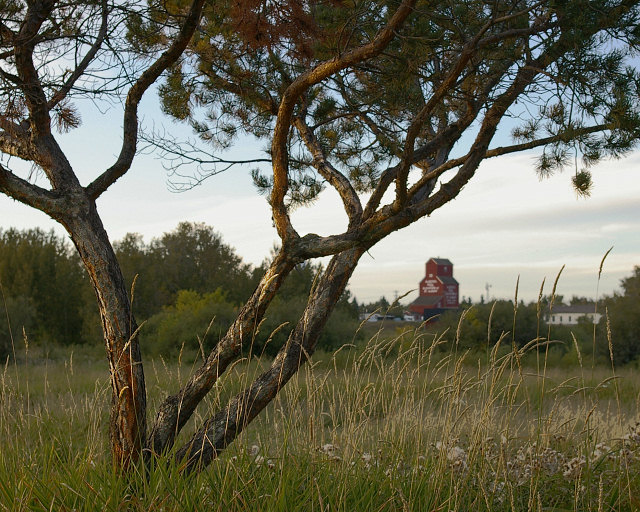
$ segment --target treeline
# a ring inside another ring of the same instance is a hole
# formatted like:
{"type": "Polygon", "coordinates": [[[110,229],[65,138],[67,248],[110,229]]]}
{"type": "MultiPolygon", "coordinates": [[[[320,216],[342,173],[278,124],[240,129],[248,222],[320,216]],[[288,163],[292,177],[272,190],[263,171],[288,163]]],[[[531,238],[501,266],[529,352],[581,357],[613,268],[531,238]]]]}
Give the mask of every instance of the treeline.
{"type": "MultiPolygon", "coordinates": [[[[142,325],[140,332],[142,351],[148,354],[176,355],[183,345],[192,350],[210,349],[234,319],[238,309],[253,291],[265,269],[266,262],[257,268],[247,264],[212,228],[204,224],[183,222],[176,229],[146,243],[140,234],[129,234],[113,244],[126,281],[132,291],[134,315],[142,325]]],[[[79,344],[100,342],[102,335],[94,293],[74,248],[63,237],[39,229],[23,230],[10,229],[0,232],[0,284],[2,288],[0,327],[0,354],[3,358],[12,351],[12,342],[21,342],[23,337],[41,344],[79,344]]],[[[307,263],[296,268],[286,280],[280,294],[267,311],[267,317],[257,330],[251,351],[274,354],[287,338],[286,325],[293,323],[302,311],[319,266],[307,263]]],[[[345,292],[318,343],[329,350],[352,340],[358,321],[358,304],[345,292]]]]}
{"type": "MultiPolygon", "coordinates": [[[[450,342],[457,342],[460,349],[482,350],[490,348],[499,341],[508,346],[522,347],[533,340],[551,341],[550,348],[553,358],[578,363],[580,358],[584,361],[594,361],[610,365],[612,357],[615,365],[621,365],[640,360],[640,267],[635,267],[632,275],[621,281],[621,292],[601,299],[596,309],[602,316],[596,325],[586,318],[581,318],[576,325],[550,325],[545,321],[549,314],[550,297],[543,297],[540,302],[525,303],[521,301],[516,308],[512,300],[499,300],[480,304],[462,303],[460,311],[445,313],[430,329],[445,333],[450,342]]],[[[572,305],[593,303],[584,297],[574,297],[565,303],[572,305]]],[[[563,304],[563,296],[556,296],[553,301],[556,306],[563,304]]]]}

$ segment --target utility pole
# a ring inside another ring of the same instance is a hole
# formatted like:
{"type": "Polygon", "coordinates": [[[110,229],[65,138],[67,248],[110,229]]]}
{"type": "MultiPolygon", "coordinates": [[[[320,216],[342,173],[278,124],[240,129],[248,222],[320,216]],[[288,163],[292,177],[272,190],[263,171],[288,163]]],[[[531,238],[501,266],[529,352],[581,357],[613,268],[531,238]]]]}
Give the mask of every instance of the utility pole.
{"type": "Polygon", "coordinates": [[[490,292],[490,288],[492,288],[492,285],[487,282],[486,284],[485,282],[486,297],[486,301],[487,303],[490,302],[490,298],[489,294],[490,292]]]}

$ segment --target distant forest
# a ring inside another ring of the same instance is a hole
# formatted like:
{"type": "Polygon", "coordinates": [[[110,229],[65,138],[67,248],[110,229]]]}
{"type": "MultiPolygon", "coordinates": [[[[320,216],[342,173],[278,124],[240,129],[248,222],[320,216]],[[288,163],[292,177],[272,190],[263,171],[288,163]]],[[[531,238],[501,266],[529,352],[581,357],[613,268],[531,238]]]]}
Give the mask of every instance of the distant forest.
{"type": "MultiPolygon", "coordinates": [[[[238,309],[253,291],[268,262],[256,267],[246,264],[212,227],[201,223],[182,222],[173,230],[146,243],[140,234],[129,234],[113,244],[128,287],[132,291],[134,315],[142,326],[140,332],[142,351],[148,355],[176,356],[183,347],[192,351],[209,350],[234,319],[238,309]]],[[[22,230],[8,229],[0,232],[0,354],[3,360],[12,353],[12,345],[21,346],[24,338],[43,346],[99,343],[103,336],[94,293],[75,250],[65,238],[39,229],[22,230]]],[[[596,328],[587,322],[572,326],[547,326],[543,321],[551,298],[527,304],[504,300],[475,304],[463,302],[459,311],[447,313],[426,327],[427,332],[442,333],[448,344],[455,343],[461,349],[482,350],[497,342],[520,347],[537,338],[558,340],[553,352],[565,358],[577,357],[576,346],[582,357],[593,356],[606,363],[613,354],[614,364],[624,364],[640,358],[640,267],[636,267],[633,274],[621,282],[622,293],[601,299],[597,309],[605,315],[596,328]]],[[[303,308],[320,266],[306,262],[298,266],[287,278],[278,297],[271,304],[247,354],[275,354],[286,340],[288,325],[294,325],[303,308]]],[[[405,305],[389,302],[383,297],[371,304],[358,304],[348,291],[343,294],[319,341],[319,348],[329,350],[357,341],[372,332],[358,331],[360,313],[377,311],[402,317],[405,305]]],[[[569,303],[587,302],[586,298],[572,297],[569,303]]],[[[399,324],[392,332],[400,333],[407,327],[399,324]]],[[[554,303],[561,304],[564,297],[555,296],[554,303]]]]}
{"type": "MultiPolygon", "coordinates": [[[[267,262],[258,267],[247,265],[212,227],[199,223],[182,222],[174,230],[146,243],[140,234],[129,234],[113,244],[128,287],[132,292],[134,313],[139,323],[144,322],[140,330],[142,349],[146,354],[176,355],[183,347],[208,352],[235,317],[237,310],[255,288],[267,262]]],[[[39,229],[21,230],[0,230],[0,354],[3,358],[12,352],[11,338],[16,345],[22,345],[24,335],[37,344],[79,344],[99,342],[102,338],[101,326],[94,293],[75,250],[65,238],[39,229]]],[[[255,353],[275,354],[286,339],[286,329],[278,327],[296,322],[319,269],[318,265],[305,263],[298,266],[288,277],[279,295],[270,306],[264,322],[259,326],[251,350],[255,353]]],[[[318,343],[321,348],[332,349],[352,340],[358,325],[358,304],[345,292],[318,343]]]]}

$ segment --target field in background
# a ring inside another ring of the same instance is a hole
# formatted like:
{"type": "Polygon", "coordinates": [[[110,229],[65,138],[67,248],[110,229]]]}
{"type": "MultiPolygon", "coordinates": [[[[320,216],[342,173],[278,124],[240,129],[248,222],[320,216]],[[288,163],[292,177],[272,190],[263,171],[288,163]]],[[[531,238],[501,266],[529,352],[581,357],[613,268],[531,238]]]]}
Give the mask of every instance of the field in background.
{"type": "MultiPolygon", "coordinates": [[[[487,510],[632,510],[640,508],[640,427],[635,423],[640,407],[640,384],[634,368],[591,367],[586,361],[572,368],[545,367],[546,344],[514,351],[508,344],[474,356],[458,351],[455,344],[419,332],[395,337],[374,333],[366,346],[346,347],[334,355],[320,353],[290,382],[274,402],[206,472],[186,478],[178,475],[176,466],[160,465],[146,478],[123,479],[110,469],[107,441],[109,389],[106,363],[99,350],[57,351],[44,358],[41,349],[30,348],[17,364],[4,365],[0,378],[0,510],[346,510],[487,510]]],[[[193,367],[185,359],[168,363],[158,359],[145,364],[151,412],[166,393],[175,390],[193,367]]],[[[266,362],[242,361],[229,372],[198,410],[195,425],[258,374],[266,362]]]]}

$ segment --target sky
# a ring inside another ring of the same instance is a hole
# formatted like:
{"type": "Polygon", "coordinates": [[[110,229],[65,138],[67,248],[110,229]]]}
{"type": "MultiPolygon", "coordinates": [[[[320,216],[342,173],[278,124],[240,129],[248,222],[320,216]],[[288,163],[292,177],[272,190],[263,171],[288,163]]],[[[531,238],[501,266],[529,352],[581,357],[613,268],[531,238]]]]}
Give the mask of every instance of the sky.
{"type": "MultiPolygon", "coordinates": [[[[516,293],[525,302],[537,299],[544,280],[544,294],[549,294],[561,269],[556,292],[569,299],[573,295],[593,297],[618,291],[620,279],[631,274],[634,266],[640,264],[640,150],[620,160],[605,161],[593,169],[594,188],[590,198],[578,198],[572,188],[570,171],[539,181],[533,165],[539,150],[485,161],[456,199],[427,217],[383,240],[364,255],[348,286],[359,302],[372,302],[384,295],[388,300],[407,294],[401,301],[408,304],[417,294],[417,285],[424,275],[425,263],[430,257],[448,258],[454,264],[454,277],[460,282],[460,296],[478,301],[482,298],[513,299],[516,293]],[[600,281],[597,274],[604,254],[613,247],[605,261],[600,281]]],[[[141,233],[147,241],[173,229],[181,221],[203,222],[214,227],[247,263],[258,265],[267,257],[277,238],[265,197],[258,195],[249,178],[250,167],[233,169],[213,177],[189,191],[177,193],[170,190],[167,173],[157,155],[142,154],[137,157],[131,170],[98,200],[99,211],[112,242],[131,232],[141,233]]],[[[116,107],[102,113],[89,106],[81,110],[84,125],[59,139],[83,185],[88,183],[113,162],[119,150],[121,115],[116,107]]],[[[311,232],[321,235],[344,231],[346,220],[337,194],[327,191],[313,207],[300,209],[293,213],[293,223],[301,235],[311,232]]],[[[0,195],[0,229],[42,227],[66,235],[63,229],[45,215],[0,195]]],[[[178,137],[190,137],[189,129],[161,118],[152,93],[143,103],[144,125],[161,124],[178,137]]],[[[262,156],[259,145],[242,139],[233,149],[229,157],[262,156]]],[[[15,160],[8,165],[17,169],[15,160]]]]}

